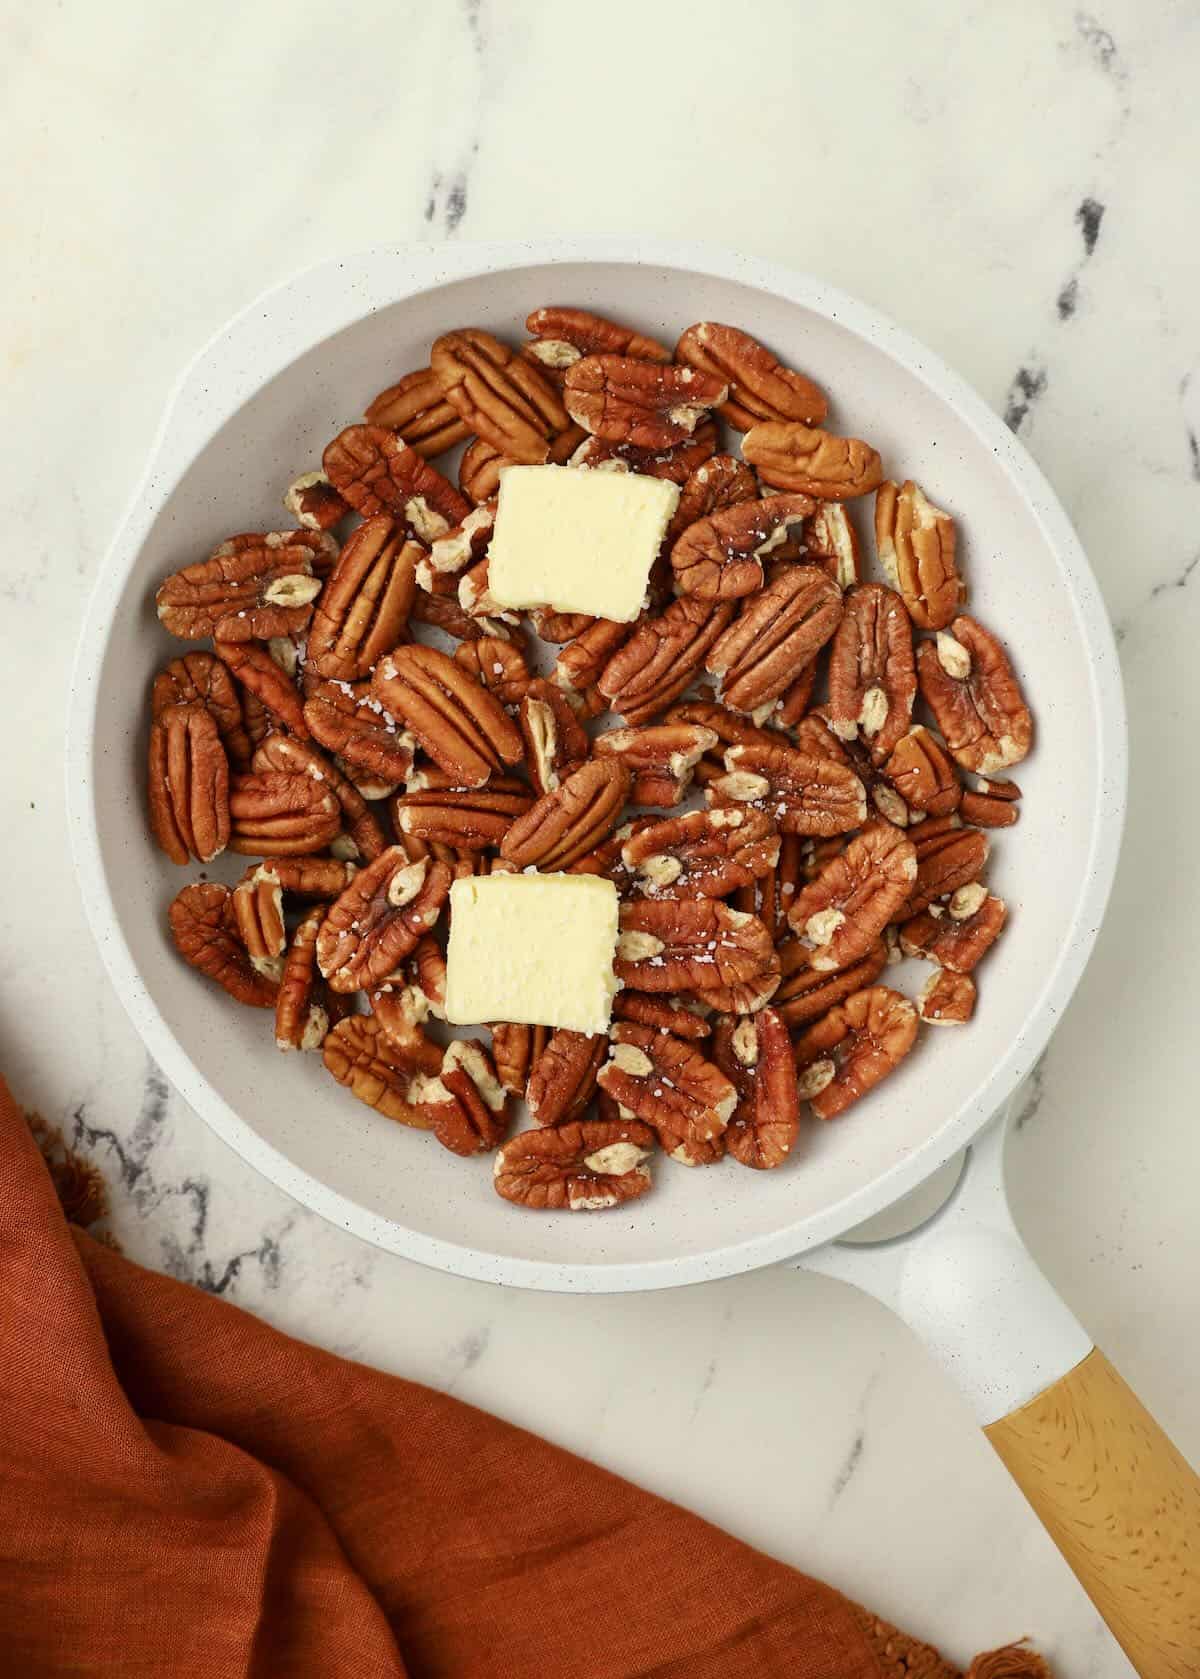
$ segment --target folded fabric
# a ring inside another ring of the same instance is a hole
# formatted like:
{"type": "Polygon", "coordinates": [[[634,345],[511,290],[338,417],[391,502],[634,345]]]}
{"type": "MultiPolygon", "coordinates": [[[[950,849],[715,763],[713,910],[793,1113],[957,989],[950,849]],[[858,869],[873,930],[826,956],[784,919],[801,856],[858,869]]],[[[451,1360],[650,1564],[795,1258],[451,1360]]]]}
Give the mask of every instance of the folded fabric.
{"type": "MultiPolygon", "coordinates": [[[[955,1674],[933,1649],[904,1636],[826,1587],[595,1466],[449,1397],[329,1355],[272,1330],[230,1304],[136,1266],[65,1220],[51,1176],[22,1116],[0,1080],[0,1239],[3,1243],[0,1415],[0,1674],[133,1679],[402,1679],[872,1679],[955,1674]]],[[[1040,1657],[1020,1645],[976,1659],[971,1679],[1047,1674],[1040,1657]]],[[[87,1201],[87,1173],[59,1158],[56,1187],[87,1201]]]]}

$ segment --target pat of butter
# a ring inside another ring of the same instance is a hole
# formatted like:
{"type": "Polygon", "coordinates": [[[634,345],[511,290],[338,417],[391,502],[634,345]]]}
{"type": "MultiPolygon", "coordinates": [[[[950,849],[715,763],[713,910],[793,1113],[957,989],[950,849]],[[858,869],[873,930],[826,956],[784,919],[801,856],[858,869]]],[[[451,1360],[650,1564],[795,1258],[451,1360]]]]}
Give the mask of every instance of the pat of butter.
{"type": "Polygon", "coordinates": [[[560,612],[579,612],[620,622],[632,622],[642,609],[650,572],[679,499],[679,488],[669,481],[624,472],[548,465],[507,467],[501,471],[497,514],[488,553],[488,589],[501,608],[549,606],[560,612]]]}
{"type": "Polygon", "coordinates": [[[612,967],[618,933],[618,897],[614,883],[597,876],[556,873],[462,877],[451,886],[445,1013],[452,1024],[507,1022],[545,1025],[596,1035],[607,1030],[617,984],[612,967]]]}

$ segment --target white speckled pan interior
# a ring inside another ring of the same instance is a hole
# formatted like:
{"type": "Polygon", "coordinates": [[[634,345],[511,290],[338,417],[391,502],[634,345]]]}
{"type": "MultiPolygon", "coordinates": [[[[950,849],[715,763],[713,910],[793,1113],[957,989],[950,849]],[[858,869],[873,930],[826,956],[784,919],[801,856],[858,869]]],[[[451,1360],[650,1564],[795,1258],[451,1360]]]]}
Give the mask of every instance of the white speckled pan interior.
{"type": "Polygon", "coordinates": [[[85,624],[72,697],[68,763],[73,841],[88,912],[112,977],[149,1048],[198,1113],[263,1173],[328,1218],[391,1250],[474,1277],[550,1288],[617,1289],[690,1282],[786,1258],[878,1211],[960,1148],[1010,1094],[1040,1052],[1088,957],[1115,867],[1125,790],[1124,718],[1113,642],[1094,581],[1064,514],[1029,458],[980,400],[918,345],[861,306],[804,277],[707,250],[612,244],[381,250],[312,271],[254,304],[203,352],[178,387],[145,478],[107,560],[85,624]],[[153,671],[180,647],[158,627],[151,600],[158,580],[234,531],[279,526],[283,489],[382,385],[426,361],[432,338],[465,323],[519,339],[524,314],[541,303],[570,303],[610,313],[669,342],[687,323],[706,317],[743,325],[832,393],[831,427],[871,439],[893,477],[912,476],[957,517],[971,609],[1006,641],[1037,716],[1037,748],[1016,773],[1025,794],[1019,826],[996,836],[989,881],[1010,903],[1011,925],[980,974],[980,1010],[970,1029],[929,1031],[898,1075],[833,1126],[807,1125],[794,1160],[776,1173],[660,1166],[651,1196],[603,1216],[536,1215],[505,1204],[491,1190],[491,1158],[465,1162],[365,1109],[327,1077],[317,1057],[278,1054],[268,1014],[239,1008],[180,962],[166,935],[165,906],[187,878],[152,847],[142,809],[148,690],[153,671]]]}

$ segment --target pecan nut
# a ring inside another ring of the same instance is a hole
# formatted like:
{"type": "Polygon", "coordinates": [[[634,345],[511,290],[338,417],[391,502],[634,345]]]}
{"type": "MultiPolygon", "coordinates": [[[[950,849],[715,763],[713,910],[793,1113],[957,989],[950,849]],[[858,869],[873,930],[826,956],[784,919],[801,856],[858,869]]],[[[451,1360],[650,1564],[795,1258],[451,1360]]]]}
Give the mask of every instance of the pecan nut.
{"type": "Polygon", "coordinates": [[[945,818],[928,820],[913,831],[912,837],[917,863],[915,882],[904,908],[904,919],[918,914],[936,900],[976,881],[986,864],[990,848],[987,836],[979,830],[963,827],[957,814],[945,818]]]}
{"type": "Polygon", "coordinates": [[[512,777],[496,777],[480,788],[469,789],[417,784],[432,779],[427,776],[411,778],[406,793],[396,796],[391,805],[392,820],[397,833],[463,852],[479,852],[501,844],[514,821],[530,809],[534,800],[526,784],[512,777]]]}
{"type": "Polygon", "coordinates": [[[737,503],[690,524],[670,549],[670,560],[678,592],[712,598],[735,598],[752,594],[763,585],[767,557],[776,558],[794,530],[802,527],[816,505],[808,496],[781,494],[737,503]]]}
{"type": "Polygon", "coordinates": [[[323,532],[329,531],[350,512],[349,505],[333,487],[323,472],[312,471],[300,475],[288,486],[283,499],[284,507],[304,529],[323,532]]]}
{"type": "Polygon", "coordinates": [[[503,706],[514,706],[520,703],[531,681],[531,674],[521,647],[514,643],[492,636],[482,636],[478,640],[461,644],[453,654],[456,663],[470,676],[495,695],[503,706]]]}
{"type": "Polygon", "coordinates": [[[661,995],[651,995],[628,990],[619,991],[613,1001],[613,1014],[615,1019],[632,1022],[667,1032],[678,1038],[698,1041],[710,1037],[712,1028],[708,1020],[685,1000],[661,995]]]}
{"type": "Polygon", "coordinates": [[[862,563],[860,543],[856,530],[843,504],[834,500],[821,503],[804,528],[805,559],[820,566],[843,591],[851,588],[862,580],[862,563]]]}
{"type": "Polygon", "coordinates": [[[239,934],[253,967],[279,984],[282,976],[284,953],[288,944],[283,912],[283,892],[281,879],[269,862],[249,868],[233,891],[232,903],[239,934]]]}
{"type": "Polygon", "coordinates": [[[254,968],[240,938],[228,888],[215,882],[197,882],[183,888],[170,905],[167,918],[173,941],[182,959],[218,983],[235,1000],[251,1007],[274,1008],[278,988],[270,977],[254,968]]]}
{"type": "MultiPolygon", "coordinates": [[[[787,932],[787,913],[791,900],[803,879],[806,847],[812,843],[798,835],[779,835],[778,858],[774,864],[750,882],[738,888],[732,896],[734,907],[757,916],[765,922],[777,943],[787,932]]],[[[759,820],[772,821],[758,812],[759,820]]]]}
{"type": "MultiPolygon", "coordinates": [[[[369,992],[368,999],[372,1015],[378,1022],[381,1031],[398,1052],[403,1063],[412,1073],[434,1078],[442,1067],[444,1049],[427,1036],[424,1026],[432,1010],[428,997],[417,984],[405,984],[389,981],[369,992]]],[[[405,973],[413,966],[417,954],[416,950],[404,965],[405,973]]],[[[428,935],[419,943],[436,943],[428,935]]],[[[346,1004],[349,1000],[347,994],[340,994],[340,1000],[346,1004]]],[[[339,993],[330,992],[331,998],[338,999],[339,993]]],[[[416,1105],[416,1098],[410,1090],[410,1099],[416,1105]]]]}
{"type": "Polygon", "coordinates": [[[510,623],[485,617],[474,618],[464,611],[457,600],[457,591],[452,598],[418,590],[410,615],[410,621],[427,624],[459,639],[472,640],[487,636],[506,640],[512,638],[513,631],[510,623]]]}
{"type": "Polygon", "coordinates": [[[544,795],[511,825],[500,847],[500,856],[520,870],[532,865],[544,872],[565,869],[596,848],[617,826],[630,786],[630,774],[621,763],[610,760],[590,760],[571,773],[557,788],[544,795]]]}
{"type": "Polygon", "coordinates": [[[230,777],[229,794],[230,829],[227,849],[240,854],[263,858],[295,856],[323,851],[337,835],[341,825],[340,807],[332,792],[306,774],[270,772],[236,774],[230,777]]]}
{"type": "Polygon", "coordinates": [[[366,677],[381,657],[405,638],[408,616],[415,596],[417,563],[424,551],[418,542],[406,539],[387,516],[379,515],[366,519],[350,536],[316,606],[308,636],[307,661],[321,677],[346,681],[366,677]]]}
{"type": "Polygon", "coordinates": [[[875,764],[882,764],[909,730],[917,686],[911,627],[902,599],[893,591],[880,584],[864,584],[850,591],[844,598],[844,614],[832,643],[829,672],[829,721],[834,733],[843,740],[865,739],[875,764]]]}
{"type": "Polygon", "coordinates": [[[306,728],[323,747],[339,756],[352,772],[355,788],[367,777],[390,787],[406,779],[412,770],[417,740],[375,696],[369,683],[352,684],[341,681],[317,681],[312,687],[302,709],[306,728]]]}
{"type": "Polygon", "coordinates": [[[625,1111],[651,1127],[665,1151],[686,1164],[698,1164],[712,1157],[696,1152],[694,1146],[707,1144],[720,1137],[737,1104],[737,1091],[721,1069],[702,1055],[694,1045],[655,1028],[617,1020],[610,1029],[611,1054],[597,1074],[597,1084],[625,1111]]]}
{"type": "Polygon", "coordinates": [[[692,435],[708,410],[726,398],[727,384],[722,378],[691,367],[657,363],[628,356],[604,354],[585,356],[567,371],[562,396],[570,417],[591,434],[602,439],[652,451],[669,449],[692,435]]]}
{"type": "Polygon", "coordinates": [[[705,320],[686,329],[676,344],[676,359],[728,381],[729,395],[718,410],[733,428],[745,432],[763,420],[798,421],[807,426],[821,425],[829,409],[824,393],[812,380],[779,362],[763,344],[739,328],[705,320]]]}
{"type": "Polygon", "coordinates": [[[365,518],[384,514],[407,525],[426,544],[460,524],[470,512],[470,504],[456,487],[395,432],[377,425],[361,424],[346,428],[324,449],[323,468],[332,484],[351,506],[365,518]]]}
{"type": "Polygon", "coordinates": [[[761,920],[713,899],[665,900],[641,899],[622,903],[620,910],[620,932],[613,969],[624,986],[651,993],[710,990],[741,984],[759,985],[770,977],[778,982],[779,966],[770,933],[761,920]]]}
{"type": "Polygon", "coordinates": [[[500,1082],[511,1095],[521,1098],[525,1096],[529,1078],[534,1067],[544,1051],[549,1037],[549,1029],[545,1027],[503,1022],[491,1024],[493,1058],[500,1082]]]}
{"type": "Polygon", "coordinates": [[[170,706],[152,721],[149,746],[148,788],[151,829],[159,846],[174,863],[185,864],[193,857],[206,864],[225,849],[230,837],[229,772],[228,758],[214,717],[202,702],[170,706]]]}
{"type": "Polygon", "coordinates": [[[519,705],[518,720],[525,747],[525,755],[530,777],[539,796],[555,791],[570,774],[588,758],[591,743],[563,691],[547,680],[539,678],[528,683],[519,705]]]}
{"type": "Polygon", "coordinates": [[[893,588],[898,590],[914,623],[926,630],[944,629],[955,616],[966,594],[956,568],[956,529],[953,517],[935,507],[911,479],[900,486],[886,479],[876,493],[874,520],[879,561],[893,588]]]}
{"type": "Polygon", "coordinates": [[[889,781],[909,809],[934,817],[948,815],[959,807],[963,791],[952,762],[941,743],[924,725],[916,725],[898,741],[884,765],[884,771],[889,781]]]}
{"type": "Polygon", "coordinates": [[[411,863],[403,847],[395,845],[357,873],[348,886],[330,906],[317,941],[319,969],[336,992],[349,992],[377,986],[388,980],[436,922],[449,893],[452,872],[445,862],[422,859],[411,863]]]}
{"type": "Polygon", "coordinates": [[[867,955],[886,927],[906,905],[918,875],[916,849],[900,830],[886,823],[873,822],[794,896],[788,921],[795,934],[812,946],[811,968],[825,974],[843,969],[867,955]]]}
{"type": "Polygon", "coordinates": [[[725,754],[726,773],[708,783],[704,793],[713,808],[751,807],[771,816],[782,833],[829,837],[854,830],[867,819],[867,800],[862,781],[844,763],[782,744],[758,745],[754,743],[730,747],[725,754]]]}
{"type": "MultiPolygon", "coordinates": [[[[217,654],[245,690],[243,710],[247,731],[255,745],[261,737],[255,730],[249,696],[253,696],[275,718],[301,740],[309,737],[300,695],[293,680],[280,666],[265,647],[255,642],[217,640],[215,644],[217,654]]],[[[263,719],[262,736],[270,729],[270,719],[263,719]]]]}
{"type": "Polygon", "coordinates": [[[706,668],[721,679],[723,700],[727,706],[755,716],[767,709],[794,684],[798,671],[809,663],[840,626],[843,610],[841,591],[820,568],[808,565],[781,565],[764,588],[742,604],[737,618],[713,645],[706,659],[706,668]]]}
{"type": "Polygon", "coordinates": [[[613,1207],[643,1195],[651,1186],[651,1173],[645,1162],[654,1149],[653,1131],[635,1120],[621,1121],[582,1121],[522,1132],[499,1148],[494,1163],[494,1186],[500,1197],[535,1210],[593,1211],[613,1207]]]}
{"type": "Polygon", "coordinates": [[[628,643],[646,619],[644,615],[632,625],[603,619],[595,619],[561,649],[554,666],[554,681],[575,707],[584,707],[589,710],[603,711],[608,701],[597,693],[596,684],[611,658],[628,643]]]}
{"type": "Polygon", "coordinates": [[[887,947],[882,939],[876,941],[862,957],[833,974],[812,967],[813,949],[799,939],[790,937],[779,944],[782,980],[771,1002],[790,1030],[822,1017],[833,1007],[855,992],[875,983],[887,964],[887,947]]]}
{"type": "Polygon", "coordinates": [[[337,1082],[347,1088],[360,1101],[386,1117],[413,1128],[428,1129],[428,1116],[408,1099],[411,1087],[418,1073],[405,1059],[398,1045],[384,1032],[378,1019],[371,1015],[351,1014],[330,1029],[322,1043],[323,1064],[337,1082]]]}
{"type": "Polygon", "coordinates": [[[779,861],[780,837],[771,818],[760,811],[724,808],[696,810],[645,826],[623,843],[622,858],[626,868],[637,877],[637,886],[646,897],[670,899],[723,897],[766,874],[779,861]]]}
{"type": "Polygon", "coordinates": [[[562,645],[573,640],[598,621],[589,614],[559,612],[549,607],[530,608],[529,616],[535,632],[541,640],[562,645]]]}
{"type": "Polygon", "coordinates": [[[468,1156],[489,1152],[501,1142],[509,1127],[508,1096],[497,1077],[495,1068],[484,1046],[473,1040],[454,1040],[447,1046],[437,1076],[418,1075],[410,1088],[409,1099],[420,1109],[439,1142],[452,1153],[468,1156]]]}
{"type": "Polygon", "coordinates": [[[716,425],[710,418],[704,418],[696,425],[692,434],[668,448],[643,448],[627,442],[586,435],[570,455],[568,464],[608,470],[627,470],[643,475],[667,479],[682,486],[697,467],[715,455],[718,444],[716,425]]]}
{"type": "Polygon", "coordinates": [[[969,974],[999,937],[1007,918],[1007,906],[1003,900],[991,894],[977,881],[956,888],[945,902],[936,902],[903,923],[899,930],[901,948],[905,955],[926,957],[954,973],[969,974]]]}
{"type": "Polygon", "coordinates": [[[917,997],[917,1009],[921,1019],[931,1025],[958,1025],[968,1023],[973,1015],[977,994],[975,982],[970,976],[939,968],[926,981],[917,997]]]}
{"type": "Polygon", "coordinates": [[[655,362],[670,362],[671,351],[653,339],[615,322],[580,309],[565,307],[547,306],[534,310],[526,319],[526,328],[535,341],[525,348],[554,375],[564,371],[584,356],[606,354],[643,359],[655,362]]]}
{"type": "Polygon", "coordinates": [[[1021,791],[1015,782],[1008,780],[999,781],[979,776],[974,786],[964,789],[959,810],[964,820],[978,827],[990,828],[1009,827],[1019,820],[1021,791]]]}
{"type": "Polygon", "coordinates": [[[305,915],[295,929],[283,960],[276,1003],[275,1034],[277,1047],[283,1051],[320,1049],[338,1010],[319,972],[316,962],[316,937],[324,916],[324,907],[318,904],[305,915]]]}
{"type": "Polygon", "coordinates": [[[441,579],[457,576],[487,554],[494,528],[497,504],[494,498],[477,506],[455,527],[432,543],[427,554],[419,562],[417,568],[417,582],[422,589],[437,591],[441,579]]]}
{"type": "Polygon", "coordinates": [[[732,603],[685,596],[673,602],[662,614],[642,619],[631,637],[609,658],[596,684],[599,691],[630,725],[646,721],[677,699],[701,667],[711,647],[728,624],[733,612],[732,603]]]}
{"type": "Polygon", "coordinates": [[[531,1118],[536,1126],[545,1127],[580,1119],[595,1092],[597,1073],[608,1052],[608,1038],[603,1034],[591,1035],[560,1029],[553,1032],[542,1051],[533,1062],[525,1092],[531,1118]]]}
{"type": "Polygon", "coordinates": [[[1011,665],[999,641],[973,619],[962,614],[953,620],[950,632],[939,632],[935,641],[923,641],[917,653],[917,669],[922,694],[930,708],[952,756],[963,767],[985,778],[1022,760],[1031,748],[1033,723],[1011,665]]]}
{"type": "Polygon", "coordinates": [[[796,1072],[787,1026],[774,1006],[736,1019],[725,1017],[718,1023],[713,1040],[713,1059],[737,1091],[737,1104],[725,1130],[726,1152],[742,1164],[757,1169],[774,1169],[788,1160],[799,1133],[799,1099],[796,1072]]]}
{"type": "Polygon", "coordinates": [[[243,641],[304,632],[322,581],[314,575],[312,546],[307,531],[236,535],[217,547],[208,559],[188,565],[166,578],[155,594],[158,618],[169,632],[184,639],[203,639],[211,636],[230,641],[243,641]]]}
{"type": "Polygon", "coordinates": [[[365,419],[368,425],[396,430],[409,446],[427,460],[468,441],[470,429],[443,396],[440,382],[429,367],[413,370],[379,393],[365,410],[365,419]]]}
{"type": "Polygon", "coordinates": [[[373,860],[387,845],[382,826],[355,785],[336,765],[314,746],[281,734],[272,734],[254,751],[252,766],[255,772],[274,771],[309,775],[314,781],[327,784],[340,805],[345,832],[332,843],[343,845],[349,857],[373,860]]]}
{"type": "Polygon", "coordinates": [[[253,749],[246,727],[242,702],[230,671],[215,654],[194,650],[172,660],[154,678],[151,697],[152,717],[157,718],[170,706],[194,703],[202,704],[213,718],[230,763],[239,770],[248,767],[253,749]]]}
{"type": "Polygon", "coordinates": [[[740,744],[775,745],[779,743],[778,735],[771,730],[760,728],[723,705],[706,697],[692,700],[671,707],[665,714],[665,722],[693,724],[710,730],[719,737],[711,749],[707,749],[695,767],[694,778],[697,784],[703,786],[725,773],[724,753],[727,747],[740,744]]]}
{"type": "Polygon", "coordinates": [[[802,1034],[794,1047],[801,1096],[810,1099],[814,1113],[824,1121],[837,1117],[897,1069],[915,1043],[918,1027],[918,1012],[910,1000],[889,987],[877,985],[855,992],[802,1034]]]}
{"type": "Polygon", "coordinates": [[[401,718],[433,761],[465,787],[482,785],[492,773],[520,762],[523,753],[520,733],[497,699],[446,654],[437,649],[413,645],[399,648],[377,664],[372,680],[372,694],[392,715],[401,718]]]}
{"type": "Polygon", "coordinates": [[[757,424],[743,437],[742,449],[745,459],[755,467],[763,481],[778,490],[802,493],[820,500],[846,500],[875,490],[882,479],[882,465],[877,451],[861,439],[843,437],[793,422],[768,421],[757,424]]]}
{"type": "Polygon", "coordinates": [[[691,471],[681,488],[679,501],[668,528],[666,541],[672,547],[689,527],[718,513],[758,499],[759,487],[752,470],[743,462],[730,454],[718,454],[701,463],[691,471]]]}
{"type": "Polygon", "coordinates": [[[631,797],[633,803],[669,807],[679,804],[691,784],[695,768],[702,756],[717,745],[719,738],[714,730],[695,723],[675,722],[636,728],[616,729],[600,734],[593,743],[596,755],[601,758],[614,757],[625,763],[633,777],[631,797]]]}
{"type": "Polygon", "coordinates": [[[551,382],[536,367],[518,357],[489,333],[469,328],[438,337],[431,350],[431,366],[445,398],[473,433],[509,460],[532,465],[546,461],[550,439],[568,428],[570,420],[551,382]]]}

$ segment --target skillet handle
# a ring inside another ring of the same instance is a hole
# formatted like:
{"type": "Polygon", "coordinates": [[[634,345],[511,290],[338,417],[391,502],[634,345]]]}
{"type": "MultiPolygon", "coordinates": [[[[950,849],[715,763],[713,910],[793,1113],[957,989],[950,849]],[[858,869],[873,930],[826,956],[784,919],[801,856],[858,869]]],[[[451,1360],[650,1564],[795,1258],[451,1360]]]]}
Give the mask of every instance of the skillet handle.
{"type": "Polygon", "coordinates": [[[801,1259],[804,1266],[855,1284],[893,1308],[922,1337],[971,1399],[989,1440],[1143,1679],[1196,1679],[1200,1672],[1200,1479],[1073,1317],[1033,1261],[1010,1218],[1002,1184],[1003,1118],[977,1141],[948,1200],[915,1231],[874,1241],[871,1226],[801,1259]]]}

